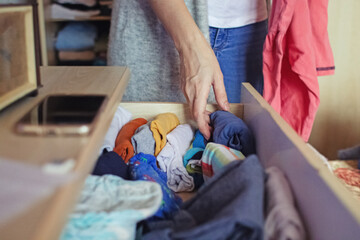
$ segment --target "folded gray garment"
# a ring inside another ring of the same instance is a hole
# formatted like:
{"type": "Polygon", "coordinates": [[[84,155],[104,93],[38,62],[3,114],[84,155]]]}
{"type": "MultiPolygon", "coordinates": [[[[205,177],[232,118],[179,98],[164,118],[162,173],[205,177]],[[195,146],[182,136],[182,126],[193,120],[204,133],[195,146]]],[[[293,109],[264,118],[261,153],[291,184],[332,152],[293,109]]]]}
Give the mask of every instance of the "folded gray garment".
{"type": "Polygon", "coordinates": [[[256,155],[251,155],[243,161],[233,161],[223,168],[201,187],[193,198],[183,204],[180,210],[169,220],[148,222],[148,232],[143,235],[143,240],[152,239],[180,239],[184,240],[188,239],[207,240],[234,239],[255,240],[262,239],[263,235],[263,215],[264,171],[256,155]]]}
{"type": "Polygon", "coordinates": [[[135,132],[131,139],[132,147],[133,145],[135,155],[140,153],[141,152],[145,154],[147,154],[154,155],[155,149],[155,141],[151,129],[150,131],[149,123],[139,127],[135,132]]]}
{"type": "Polygon", "coordinates": [[[304,226],[294,205],[294,201],[289,184],[281,171],[275,167],[266,168],[267,180],[265,185],[266,197],[266,214],[264,232],[264,240],[270,240],[274,239],[279,240],[305,240],[306,238],[304,226]]]}
{"type": "Polygon", "coordinates": [[[356,146],[344,149],[338,151],[338,158],[342,160],[353,160],[360,159],[360,145],[356,145],[356,146]]]}

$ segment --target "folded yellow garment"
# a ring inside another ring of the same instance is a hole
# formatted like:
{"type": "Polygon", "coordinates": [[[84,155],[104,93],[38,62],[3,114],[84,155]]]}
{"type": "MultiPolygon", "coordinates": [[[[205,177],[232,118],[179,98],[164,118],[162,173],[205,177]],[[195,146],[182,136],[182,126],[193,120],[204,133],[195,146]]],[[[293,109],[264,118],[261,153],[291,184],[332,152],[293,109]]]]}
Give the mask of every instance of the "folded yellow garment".
{"type": "Polygon", "coordinates": [[[153,136],[155,140],[155,156],[157,156],[165,145],[166,145],[166,135],[170,132],[180,124],[179,120],[175,114],[171,113],[163,113],[158,115],[157,115],[150,125],[150,128],[153,134],[153,136]]]}

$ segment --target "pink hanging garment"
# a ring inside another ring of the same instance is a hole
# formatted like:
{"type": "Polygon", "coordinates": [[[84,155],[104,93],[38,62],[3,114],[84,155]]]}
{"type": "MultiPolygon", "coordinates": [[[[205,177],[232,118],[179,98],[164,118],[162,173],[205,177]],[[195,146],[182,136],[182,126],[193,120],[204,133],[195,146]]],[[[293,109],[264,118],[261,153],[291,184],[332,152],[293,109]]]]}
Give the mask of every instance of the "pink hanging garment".
{"type": "Polygon", "coordinates": [[[309,138],[312,127],[319,104],[319,87],[317,77],[319,75],[334,74],[334,63],[327,32],[327,10],[328,0],[273,0],[268,34],[264,43],[263,60],[264,88],[263,96],[269,103],[293,128],[306,142],[309,138]]]}

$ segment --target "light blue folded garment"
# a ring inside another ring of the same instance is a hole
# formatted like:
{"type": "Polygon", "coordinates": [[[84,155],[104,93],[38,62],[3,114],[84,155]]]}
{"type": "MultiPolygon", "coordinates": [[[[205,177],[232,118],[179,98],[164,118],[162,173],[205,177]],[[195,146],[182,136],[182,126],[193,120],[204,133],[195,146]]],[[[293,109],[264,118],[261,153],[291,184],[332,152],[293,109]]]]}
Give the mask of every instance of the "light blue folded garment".
{"type": "Polygon", "coordinates": [[[160,185],[154,182],[138,181],[128,181],[113,175],[105,175],[101,177],[97,176],[90,176],[86,179],[84,188],[81,194],[80,198],[63,231],[61,238],[62,240],[69,239],[95,239],[108,240],[117,239],[135,239],[136,223],[151,216],[160,208],[162,200],[162,194],[160,185]]]}
{"type": "Polygon", "coordinates": [[[84,22],[72,22],[67,24],[64,28],[59,31],[57,37],[55,44],[55,49],[62,51],[80,51],[94,48],[97,35],[97,29],[95,25],[90,23],[84,22]]]}

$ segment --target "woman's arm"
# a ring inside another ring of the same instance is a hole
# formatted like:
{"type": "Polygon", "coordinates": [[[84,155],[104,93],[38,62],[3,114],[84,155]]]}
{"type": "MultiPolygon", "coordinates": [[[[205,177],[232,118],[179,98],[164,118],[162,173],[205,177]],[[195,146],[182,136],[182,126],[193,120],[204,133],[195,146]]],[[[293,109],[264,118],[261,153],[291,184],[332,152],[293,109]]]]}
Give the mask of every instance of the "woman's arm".
{"type": "Polygon", "coordinates": [[[149,0],[154,11],[173,40],[180,57],[180,75],[182,90],[189,104],[193,117],[196,121],[200,130],[206,139],[210,138],[209,114],[206,110],[206,105],[211,86],[213,86],[216,100],[220,107],[224,110],[229,110],[229,106],[223,81],[223,76],[216,58],[211,48],[190,14],[183,0],[149,0]]]}

